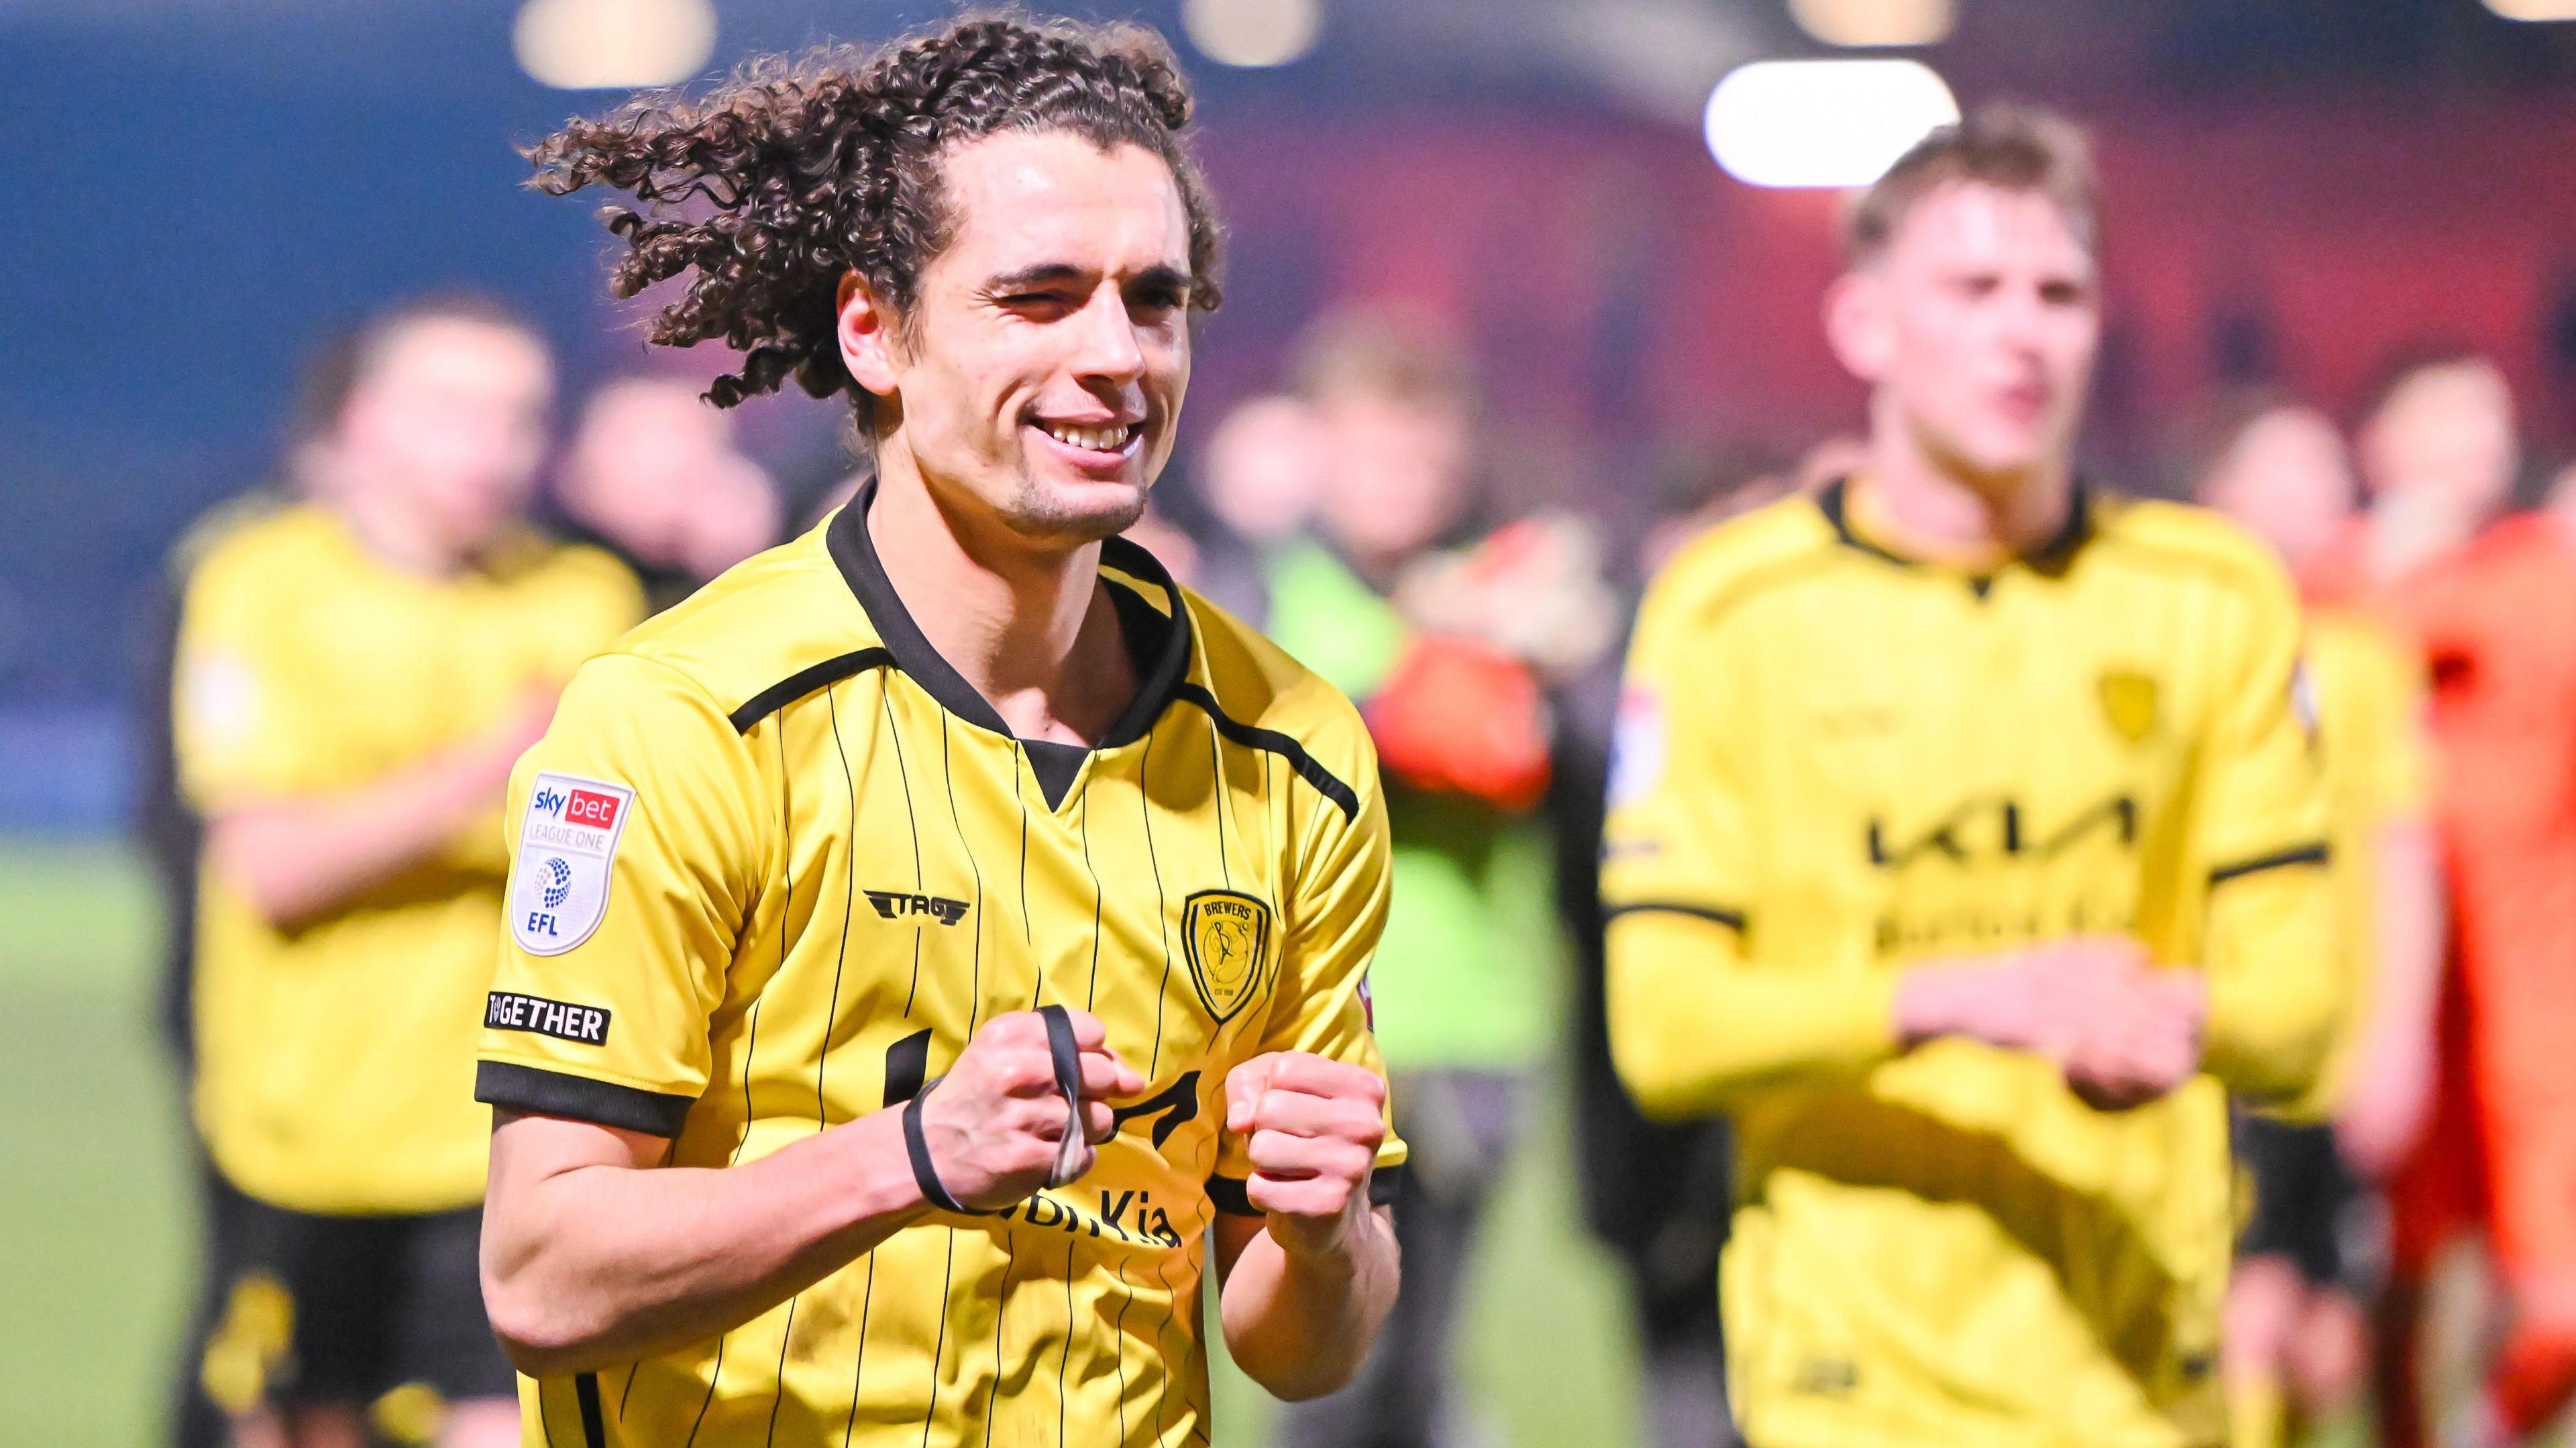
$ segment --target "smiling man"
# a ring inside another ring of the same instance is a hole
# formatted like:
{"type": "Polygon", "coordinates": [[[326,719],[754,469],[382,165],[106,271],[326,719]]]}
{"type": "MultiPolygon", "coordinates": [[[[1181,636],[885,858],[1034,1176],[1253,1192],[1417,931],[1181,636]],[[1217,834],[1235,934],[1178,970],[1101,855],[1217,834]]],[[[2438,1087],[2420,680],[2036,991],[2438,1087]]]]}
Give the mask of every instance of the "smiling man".
{"type": "Polygon", "coordinates": [[[1169,453],[1190,370],[1192,315],[1216,306],[1216,222],[1181,137],[1191,102],[1166,48],[1149,32],[982,19],[875,52],[839,49],[762,63],[695,102],[645,101],[538,146],[539,185],[558,194],[604,183],[673,209],[651,220],[618,211],[620,293],[686,275],[652,335],[671,346],[722,337],[746,355],[712,395],[725,405],[784,381],[854,402],[878,480],[811,535],[739,566],[584,669],[512,786],[515,873],[477,1093],[496,1107],[483,1275],[493,1323],[519,1367],[530,1443],[1171,1444],[1208,1434],[1200,1279],[1212,1257],[1234,1360],[1282,1397],[1326,1393],[1351,1375],[1395,1297],[1397,1256],[1381,1199],[1399,1162],[1363,986],[1388,899],[1386,824],[1368,737],[1350,704],[1120,539],[1169,453]]]}
{"type": "Polygon", "coordinates": [[[2079,137],[2050,117],[2001,109],[1928,137],[1859,201],[1826,322],[1838,356],[1873,389],[1864,467],[1821,493],[1750,514],[1693,545],[1652,586],[1632,649],[1605,845],[1611,1041],[1624,1078],[1649,1112],[1731,1112],[1740,1148],[1737,1218],[1720,1274],[1734,1403],[1756,1448],[1882,1444],[2215,1445],[2226,1426],[2213,1365],[2232,1234],[2226,1091],[2277,1101],[2303,1090],[2319,1068],[2334,1020],[2323,798],[2294,684],[2299,609],[2262,545],[2201,510],[2116,500],[2077,483],[2070,463],[2100,332],[2092,183],[2079,137]]]}

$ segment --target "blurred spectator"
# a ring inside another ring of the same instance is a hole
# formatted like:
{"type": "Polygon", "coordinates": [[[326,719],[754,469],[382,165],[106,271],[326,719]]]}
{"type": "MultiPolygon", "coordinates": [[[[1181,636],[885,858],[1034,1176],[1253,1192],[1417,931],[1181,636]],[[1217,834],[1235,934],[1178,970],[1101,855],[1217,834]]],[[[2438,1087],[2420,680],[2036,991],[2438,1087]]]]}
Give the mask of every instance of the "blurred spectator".
{"type": "Polygon", "coordinates": [[[2309,566],[2311,588],[2323,598],[2367,603],[2404,628],[2422,649],[2431,680],[2430,722],[2440,768],[2435,810],[2454,895],[2454,960],[2441,1008],[2441,1056],[2430,1128],[2390,1186],[2394,1240],[2379,1371],[2385,1435],[2398,1448],[2426,1441],[2416,1338],[2423,1287],[2443,1247],[2482,1227],[2512,1322],[2477,1403],[2443,1427],[2445,1443],[2507,1443],[2534,1432],[2565,1404],[2576,1376],[2576,1104],[2576,931],[2576,748],[2566,724],[2576,713],[2576,546],[2562,527],[2541,515],[2505,516],[2521,464],[2513,400],[2501,372],[2485,357],[2434,351],[2395,366],[2359,434],[2370,511],[2309,566]]]}
{"type": "MultiPolygon", "coordinates": [[[[1614,1071],[1607,1034],[1603,914],[1598,893],[1599,860],[1623,649],[1609,651],[1554,693],[1558,723],[1549,809],[1555,828],[1556,901],[1572,950],[1575,991],[1571,1059],[1574,1076],[1578,1178],[1587,1225],[1618,1257],[1627,1277],[1639,1337],[1645,1422],[1654,1448],[1715,1448],[1735,1442],[1724,1386],[1724,1351],[1717,1294],[1718,1260],[1730,1217],[1731,1134],[1722,1116],[1675,1124],[1649,1122],[1636,1107],[1614,1071]]],[[[1668,458],[1657,494],[1659,513],[1640,542],[1635,576],[1640,584],[1700,531],[1788,493],[1789,481],[1768,449],[1737,448],[1668,458]]],[[[1633,593],[1620,613],[1633,614],[1633,593]]]]}
{"type": "Polygon", "coordinates": [[[1271,555],[1304,528],[1315,508],[1328,460],[1323,428],[1313,409],[1297,398],[1264,395],[1238,405],[1219,422],[1202,450],[1188,520],[1197,563],[1195,588],[1255,627],[1264,627],[1270,606],[1266,576],[1271,555]]]}
{"type": "Polygon", "coordinates": [[[1205,571],[1196,540],[1160,510],[1150,507],[1123,535],[1153,554],[1178,581],[1196,589],[1205,571]]]}
{"type": "Polygon", "coordinates": [[[2543,494],[2543,505],[2546,515],[2558,521],[2565,528],[2576,531],[2576,461],[2561,465],[2551,476],[2543,494]]]}
{"type": "MultiPolygon", "coordinates": [[[[2315,1126],[2248,1112],[2238,1120],[2238,1149],[2253,1178],[2256,1201],[2229,1287],[2223,1357],[2237,1448],[2285,1444],[2356,1406],[2368,1376],[2366,1305],[2373,1285],[2354,1249],[2361,1181],[2377,1182],[2410,1150],[2423,1125],[2433,1079],[2433,1019],[2444,941],[2443,885],[2429,821],[2422,669],[2407,640],[2352,610],[2319,606],[2309,617],[2304,658],[2332,818],[2331,853],[2344,942],[2345,1016],[2336,1062],[2295,1114],[2315,1126]]],[[[2259,395],[2233,402],[2213,422],[2195,470],[2197,495],[2268,541],[2294,571],[2316,559],[2352,517],[2358,499],[2349,456],[2331,420],[2283,398],[2259,395]]]]}
{"type": "MultiPolygon", "coordinates": [[[[208,537],[187,576],[174,655],[172,758],[185,805],[207,822],[195,905],[194,1111],[212,1165],[205,1295],[186,1366],[243,1444],[338,1448],[377,1437],[484,1446],[518,1441],[515,1379],[482,1317],[476,1254],[488,1114],[471,1103],[472,1058],[504,881],[499,810],[509,768],[543,728],[563,679],[641,614],[635,580],[604,553],[545,545],[523,523],[553,384],[547,349],[525,323],[488,301],[448,297],[401,306],[366,327],[322,366],[313,423],[289,464],[302,497],[208,537]]],[[[205,1432],[209,1414],[183,1412],[181,1431],[205,1432]]]]}
{"type": "Polygon", "coordinates": [[[1592,576],[1587,536],[1561,522],[1521,523],[1463,551],[1448,551],[1474,509],[1475,392],[1464,361],[1423,329],[1383,315],[1328,319],[1305,344],[1297,381],[1321,428],[1326,465],[1312,539],[1280,548],[1267,567],[1270,635],[1360,704],[1380,751],[1394,850],[1393,905],[1371,974],[1375,1027],[1392,1077],[1397,1127],[1413,1149],[1394,1212],[1405,1261],[1405,1288],[1385,1333],[1351,1388],[1286,1412],[1282,1442],[1298,1445],[1426,1445],[1459,1441],[1465,1431],[1447,1381],[1459,1294],[1475,1231],[1515,1139],[1528,1071],[1545,1049],[1551,994],[1545,840],[1531,813],[1548,788],[1550,735],[1544,670],[1582,668],[1610,631],[1610,600],[1592,576]]]}
{"type": "Polygon", "coordinates": [[[583,410],[561,468],[556,499],[577,540],[606,548],[625,560],[643,582],[651,609],[664,610],[737,562],[780,541],[782,510],[777,492],[765,472],[735,447],[732,416],[704,402],[689,383],[667,378],[633,377],[609,383],[593,394],[583,410]]]}

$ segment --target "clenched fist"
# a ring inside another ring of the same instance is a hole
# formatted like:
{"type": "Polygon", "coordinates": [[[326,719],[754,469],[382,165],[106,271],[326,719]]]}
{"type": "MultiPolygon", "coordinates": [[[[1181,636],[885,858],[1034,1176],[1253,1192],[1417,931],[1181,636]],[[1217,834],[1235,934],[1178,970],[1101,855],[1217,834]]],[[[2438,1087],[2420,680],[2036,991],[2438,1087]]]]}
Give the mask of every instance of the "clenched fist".
{"type": "Polygon", "coordinates": [[[1252,1169],[1245,1192],[1250,1205],[1266,1213],[1271,1239],[1292,1256],[1332,1250],[1369,1211],[1368,1184],[1385,1132],[1383,1113],[1386,1095],[1383,1079],[1369,1070],[1300,1051],[1260,1055],[1235,1067],[1225,1080],[1226,1130],[1244,1135],[1252,1169]]]}
{"type": "Polygon", "coordinates": [[[2197,972],[2157,969],[2140,943],[2124,936],[2084,936],[2049,942],[2001,956],[1923,966],[1908,974],[1898,993],[1899,1031],[1912,1041],[1953,1034],[2043,1056],[2059,1067],[2074,1094],[2100,1110],[2124,1109],[2157,1099],[2187,1082],[2198,1069],[2206,1009],[2205,987],[2197,972]]]}
{"type": "MultiPolygon", "coordinates": [[[[928,1091],[920,1106],[921,1133],[940,1184],[959,1203],[974,1210],[994,1210],[1018,1202],[1045,1186],[1071,1124],[1070,1104],[1058,1087],[1046,1025],[1039,1013],[1024,1011],[994,1016],[974,1035],[952,1069],[928,1091]]],[[[1094,1146],[1109,1139],[1115,1128],[1111,1100],[1132,1097],[1143,1090],[1143,1079],[1107,1045],[1104,1025],[1090,1012],[1067,1010],[1079,1056],[1084,1137],[1066,1180],[1086,1173],[1095,1158],[1094,1146]]]]}

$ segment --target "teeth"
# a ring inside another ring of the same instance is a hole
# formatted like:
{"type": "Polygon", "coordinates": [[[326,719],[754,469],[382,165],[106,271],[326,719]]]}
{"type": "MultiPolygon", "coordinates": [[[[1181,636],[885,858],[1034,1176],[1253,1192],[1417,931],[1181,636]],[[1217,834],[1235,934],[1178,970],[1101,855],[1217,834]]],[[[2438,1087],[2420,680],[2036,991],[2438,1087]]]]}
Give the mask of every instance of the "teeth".
{"type": "Polygon", "coordinates": [[[1070,446],[1098,451],[1117,451],[1124,447],[1134,429],[1127,426],[1091,426],[1064,424],[1041,424],[1042,428],[1053,438],[1070,446]]]}

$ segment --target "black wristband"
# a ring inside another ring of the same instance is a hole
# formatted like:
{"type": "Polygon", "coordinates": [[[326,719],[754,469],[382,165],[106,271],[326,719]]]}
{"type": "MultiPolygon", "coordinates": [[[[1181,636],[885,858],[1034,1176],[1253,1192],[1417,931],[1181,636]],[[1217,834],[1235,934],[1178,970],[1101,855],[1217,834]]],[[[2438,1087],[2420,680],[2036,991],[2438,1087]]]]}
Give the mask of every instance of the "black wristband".
{"type": "Polygon", "coordinates": [[[927,1201],[935,1208],[964,1215],[986,1215],[990,1214],[966,1206],[953,1197],[939,1179],[927,1146],[921,1121],[922,1106],[938,1082],[934,1080],[923,1085],[904,1106],[901,1118],[909,1162],[918,1187],[927,1201]]]}
{"type": "Polygon", "coordinates": [[[1049,1003],[1038,1010],[1049,1041],[1052,1068],[1059,1094],[1068,1102],[1067,1124],[1044,1185],[1050,1187],[1064,1186],[1074,1179],[1073,1165],[1087,1138],[1086,1115],[1083,1102],[1079,1051],[1066,1007],[1049,1003]]]}
{"type": "Polygon", "coordinates": [[[1081,1078],[1078,1049],[1066,1007],[1055,1004],[1039,1006],[1038,1013],[1048,1035],[1052,1067],[1060,1093],[1078,1106],[1081,1099],[1081,1078]]]}

